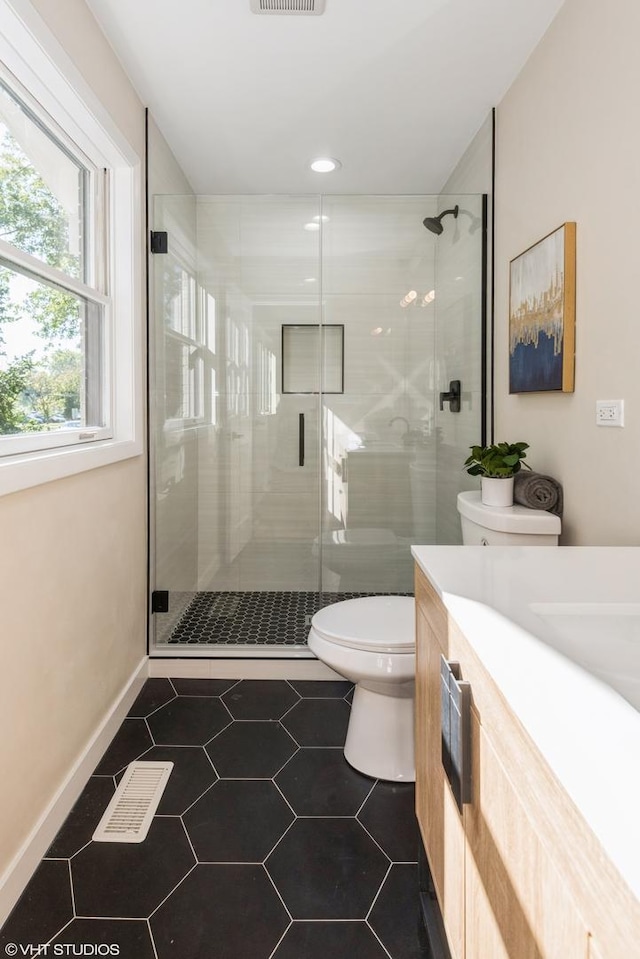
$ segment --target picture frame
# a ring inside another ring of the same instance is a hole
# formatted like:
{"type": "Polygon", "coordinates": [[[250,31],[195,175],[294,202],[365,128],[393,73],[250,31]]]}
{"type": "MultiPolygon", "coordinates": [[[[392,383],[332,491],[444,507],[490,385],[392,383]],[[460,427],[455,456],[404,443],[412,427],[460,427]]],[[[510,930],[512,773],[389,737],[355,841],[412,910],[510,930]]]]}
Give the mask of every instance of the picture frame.
{"type": "Polygon", "coordinates": [[[576,228],[576,222],[566,222],[510,261],[509,308],[509,393],[550,392],[574,392],[575,375],[576,228]]]}

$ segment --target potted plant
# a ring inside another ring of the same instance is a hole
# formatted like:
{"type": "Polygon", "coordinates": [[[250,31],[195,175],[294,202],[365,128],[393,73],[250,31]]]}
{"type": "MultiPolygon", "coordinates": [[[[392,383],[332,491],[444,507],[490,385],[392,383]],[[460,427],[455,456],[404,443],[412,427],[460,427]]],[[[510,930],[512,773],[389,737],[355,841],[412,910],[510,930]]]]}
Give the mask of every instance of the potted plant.
{"type": "Polygon", "coordinates": [[[465,461],[464,466],[469,475],[481,477],[481,498],[484,505],[500,507],[513,506],[513,497],[514,475],[524,467],[531,469],[524,461],[529,444],[522,442],[510,444],[504,442],[487,446],[471,446],[471,453],[465,461]]]}

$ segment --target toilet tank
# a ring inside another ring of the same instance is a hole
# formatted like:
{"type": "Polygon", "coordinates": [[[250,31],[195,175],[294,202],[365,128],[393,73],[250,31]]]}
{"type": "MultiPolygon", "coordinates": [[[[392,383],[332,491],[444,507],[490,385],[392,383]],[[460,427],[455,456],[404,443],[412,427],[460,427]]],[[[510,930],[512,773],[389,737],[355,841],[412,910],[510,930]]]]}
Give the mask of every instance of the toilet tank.
{"type": "Polygon", "coordinates": [[[466,491],[458,494],[457,506],[461,519],[463,544],[472,545],[557,546],[561,528],[561,519],[548,511],[531,509],[520,505],[503,508],[482,505],[480,491],[466,491]]]}

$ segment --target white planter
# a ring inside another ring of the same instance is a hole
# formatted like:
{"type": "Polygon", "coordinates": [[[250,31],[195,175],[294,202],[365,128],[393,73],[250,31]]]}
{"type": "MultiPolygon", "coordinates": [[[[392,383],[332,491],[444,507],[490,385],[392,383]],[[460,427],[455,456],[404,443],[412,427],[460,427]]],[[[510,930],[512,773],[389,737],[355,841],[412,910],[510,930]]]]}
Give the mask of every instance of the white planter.
{"type": "Polygon", "coordinates": [[[514,476],[508,477],[481,477],[481,500],[484,505],[495,507],[509,507],[513,505],[514,476]]]}

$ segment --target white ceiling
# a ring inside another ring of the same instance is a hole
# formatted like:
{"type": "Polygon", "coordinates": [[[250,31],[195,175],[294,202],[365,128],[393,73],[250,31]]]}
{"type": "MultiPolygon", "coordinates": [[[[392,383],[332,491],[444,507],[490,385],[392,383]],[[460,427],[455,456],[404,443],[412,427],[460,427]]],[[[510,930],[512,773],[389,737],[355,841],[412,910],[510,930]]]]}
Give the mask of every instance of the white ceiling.
{"type": "Polygon", "coordinates": [[[254,15],[247,0],[87,0],[137,89],[163,133],[196,193],[343,193],[366,194],[438,193],[491,108],[500,101],[564,0],[328,0],[323,16],[254,15]],[[307,170],[310,157],[332,155],[343,162],[339,172],[323,176],[307,170]]]}

